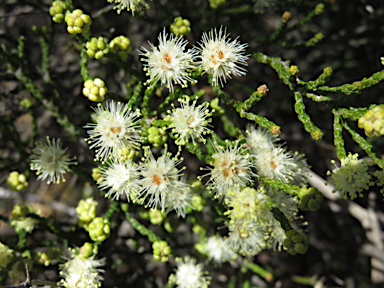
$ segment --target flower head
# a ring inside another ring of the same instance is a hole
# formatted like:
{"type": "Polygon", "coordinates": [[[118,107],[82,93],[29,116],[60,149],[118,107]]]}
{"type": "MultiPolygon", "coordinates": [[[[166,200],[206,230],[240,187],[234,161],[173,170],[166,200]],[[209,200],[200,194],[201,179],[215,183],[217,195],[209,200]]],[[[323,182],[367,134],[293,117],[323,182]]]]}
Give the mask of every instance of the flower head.
{"type": "Polygon", "coordinates": [[[100,169],[100,173],[102,181],[98,182],[100,189],[104,190],[108,190],[106,197],[111,197],[118,200],[121,195],[125,194],[129,202],[130,197],[133,202],[136,197],[136,193],[140,192],[141,188],[139,177],[138,165],[129,159],[123,162],[119,160],[107,163],[107,166],[100,169]]]}
{"type": "Polygon", "coordinates": [[[138,149],[140,141],[138,119],[137,119],[140,115],[139,109],[133,112],[132,111],[128,104],[123,104],[119,102],[109,101],[104,108],[100,103],[95,109],[95,113],[92,117],[96,123],[90,123],[83,127],[92,129],[87,132],[91,136],[86,140],[91,145],[90,148],[97,147],[95,159],[104,161],[113,155],[118,157],[119,153],[118,152],[127,148],[130,149],[138,149]]]}
{"type": "Polygon", "coordinates": [[[211,172],[205,175],[211,175],[208,187],[216,191],[218,195],[227,195],[228,189],[238,189],[246,185],[251,179],[253,177],[258,176],[251,170],[254,166],[251,155],[247,153],[247,149],[241,146],[239,147],[237,142],[235,146],[228,144],[226,149],[214,143],[215,151],[217,152],[212,155],[213,160],[211,172]]]}
{"type": "Polygon", "coordinates": [[[183,217],[184,219],[187,213],[187,209],[188,207],[193,209],[192,202],[192,196],[193,196],[188,186],[186,185],[184,180],[181,180],[182,185],[180,185],[180,188],[183,188],[177,190],[173,193],[168,194],[167,202],[168,206],[167,213],[172,210],[176,211],[178,217],[183,217]]]}
{"type": "Polygon", "coordinates": [[[230,209],[224,213],[229,216],[233,221],[239,221],[257,224],[259,226],[265,223],[268,216],[271,209],[268,205],[270,202],[270,198],[264,193],[264,189],[260,189],[256,190],[252,188],[246,187],[241,190],[230,190],[225,201],[230,209]]]}
{"type": "Polygon", "coordinates": [[[265,247],[266,243],[267,235],[263,226],[258,226],[253,223],[249,223],[240,221],[235,221],[229,224],[229,228],[230,232],[228,237],[225,241],[227,246],[234,251],[239,253],[243,255],[252,256],[256,255],[265,247]]]}
{"type": "Polygon", "coordinates": [[[36,171],[37,179],[47,180],[47,184],[54,183],[60,183],[61,181],[65,181],[64,175],[67,171],[71,171],[68,165],[74,165],[78,163],[70,159],[66,153],[65,154],[66,149],[62,149],[61,139],[51,139],[47,136],[47,144],[43,144],[41,143],[33,150],[34,154],[30,156],[31,162],[30,169],[36,171]]]}
{"type": "Polygon", "coordinates": [[[292,153],[288,152],[282,147],[276,147],[270,150],[261,151],[256,157],[255,162],[259,176],[261,176],[279,180],[287,182],[293,178],[293,171],[297,165],[294,160],[292,153]]]}
{"type": "Polygon", "coordinates": [[[210,129],[206,127],[211,120],[206,118],[212,116],[212,114],[208,109],[209,103],[207,102],[196,107],[197,99],[195,99],[190,105],[190,99],[187,95],[183,98],[178,100],[182,106],[179,108],[175,108],[171,111],[169,111],[170,115],[167,116],[165,120],[169,120],[171,123],[168,128],[172,128],[173,133],[177,134],[178,138],[176,141],[176,144],[183,145],[190,140],[191,138],[194,144],[196,138],[201,142],[205,143],[206,140],[204,139],[203,135],[211,133],[210,129]]]}
{"type": "Polygon", "coordinates": [[[204,250],[207,254],[208,255],[208,259],[214,261],[214,262],[219,264],[233,260],[237,257],[236,253],[231,250],[226,244],[225,239],[219,236],[216,235],[208,238],[206,243],[204,246],[204,250]]]}
{"type": "Polygon", "coordinates": [[[232,75],[239,76],[246,74],[246,69],[238,65],[247,65],[246,61],[249,57],[243,54],[248,44],[240,44],[237,38],[233,41],[226,35],[226,31],[220,28],[220,30],[212,29],[208,34],[204,31],[202,38],[202,43],[199,43],[200,47],[196,48],[202,54],[198,56],[202,59],[196,62],[203,70],[206,73],[212,75],[212,83],[217,86],[219,81],[222,87],[227,77],[231,78],[232,75]]]}
{"type": "Polygon", "coordinates": [[[175,276],[176,283],[178,286],[178,288],[207,288],[210,283],[210,277],[206,276],[203,270],[203,264],[196,264],[196,260],[186,256],[184,259],[180,258],[176,258],[176,263],[178,267],[177,268],[175,276]]]}
{"type": "Polygon", "coordinates": [[[60,274],[65,278],[61,280],[61,284],[65,287],[70,288],[96,288],[101,287],[101,282],[104,278],[99,274],[105,271],[99,268],[99,267],[105,264],[105,260],[103,259],[96,260],[93,254],[90,258],[86,258],[80,254],[75,253],[74,249],[70,250],[71,255],[69,259],[67,258],[67,262],[62,265],[60,274]]]}
{"type": "Polygon", "coordinates": [[[256,129],[254,125],[248,125],[247,127],[246,134],[245,138],[247,143],[250,147],[250,152],[256,154],[261,151],[270,150],[274,148],[275,147],[274,143],[280,140],[278,136],[271,133],[265,128],[264,128],[260,126],[256,129]]]}
{"type": "Polygon", "coordinates": [[[292,169],[293,171],[293,177],[289,183],[297,186],[301,186],[306,184],[308,180],[307,181],[309,169],[310,168],[305,158],[305,154],[299,154],[297,151],[293,153],[293,157],[294,163],[297,165],[292,169]]]}
{"type": "Polygon", "coordinates": [[[143,0],[108,0],[108,2],[113,3],[113,2],[117,4],[114,8],[115,9],[116,9],[118,14],[120,14],[122,10],[124,10],[131,11],[133,16],[134,16],[134,12],[135,12],[142,9],[148,9],[149,7],[149,5],[143,0]]]}
{"type": "Polygon", "coordinates": [[[358,159],[359,155],[349,153],[349,155],[341,160],[341,166],[335,168],[332,172],[332,179],[336,190],[333,192],[340,191],[340,197],[348,198],[347,197],[348,192],[350,197],[352,200],[358,196],[358,195],[362,196],[361,192],[369,188],[371,176],[368,172],[368,168],[369,164],[366,160],[358,159]]]}
{"type": "Polygon", "coordinates": [[[177,201],[177,196],[180,190],[189,189],[189,185],[179,180],[182,171],[175,167],[183,161],[183,159],[177,159],[177,156],[171,159],[171,153],[165,151],[165,153],[156,160],[153,155],[149,147],[144,147],[145,151],[145,158],[143,158],[143,162],[140,166],[141,174],[143,178],[141,180],[142,191],[140,192],[140,196],[144,194],[144,198],[149,197],[149,200],[147,206],[156,209],[159,207],[163,210],[170,206],[175,206],[174,201],[177,201]]]}
{"type": "Polygon", "coordinates": [[[184,51],[188,41],[182,37],[178,37],[172,34],[168,37],[164,29],[158,38],[160,46],[156,47],[151,43],[150,44],[152,51],[150,51],[143,47],[142,47],[138,54],[147,57],[141,59],[144,63],[144,71],[148,71],[147,74],[150,78],[147,82],[156,81],[154,82],[160,81],[163,86],[165,85],[171,91],[173,91],[173,84],[179,84],[183,87],[186,87],[188,81],[194,83],[195,81],[190,76],[190,71],[195,68],[193,61],[195,57],[196,51],[189,50],[185,53],[184,51]]]}

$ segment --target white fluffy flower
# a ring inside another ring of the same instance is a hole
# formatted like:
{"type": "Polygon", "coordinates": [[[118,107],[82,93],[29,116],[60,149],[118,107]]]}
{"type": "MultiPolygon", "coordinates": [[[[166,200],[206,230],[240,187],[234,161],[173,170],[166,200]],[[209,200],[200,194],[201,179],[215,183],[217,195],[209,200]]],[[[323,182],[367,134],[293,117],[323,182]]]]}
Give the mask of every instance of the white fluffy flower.
{"type": "Polygon", "coordinates": [[[244,221],[258,225],[267,224],[267,217],[270,213],[271,208],[269,207],[270,199],[264,192],[265,190],[261,188],[257,190],[246,186],[243,190],[230,190],[225,200],[225,202],[230,209],[224,213],[229,216],[232,220],[239,221],[244,221]]]}
{"type": "Polygon", "coordinates": [[[222,87],[227,77],[231,78],[232,75],[239,76],[246,74],[246,69],[238,65],[247,65],[247,61],[249,57],[243,54],[248,44],[240,44],[237,38],[233,41],[226,35],[226,31],[221,28],[218,33],[216,29],[212,29],[208,34],[204,31],[202,38],[202,43],[199,43],[200,47],[196,48],[202,53],[198,56],[202,59],[196,62],[203,70],[206,73],[212,75],[212,85],[218,85],[219,80],[222,87]]]}
{"type": "Polygon", "coordinates": [[[161,210],[164,210],[170,206],[175,206],[174,201],[177,201],[177,193],[184,189],[189,189],[189,185],[179,180],[181,173],[181,169],[176,168],[177,165],[181,163],[183,159],[177,159],[177,157],[171,158],[171,153],[165,151],[163,155],[156,160],[153,155],[149,147],[144,147],[145,151],[145,158],[143,159],[144,163],[141,164],[140,167],[142,178],[140,182],[143,189],[139,195],[144,195],[144,198],[149,197],[147,206],[156,210],[159,206],[161,210]]]}
{"type": "Polygon", "coordinates": [[[190,71],[195,68],[193,61],[195,57],[196,51],[190,50],[184,52],[186,46],[188,41],[182,37],[178,37],[172,34],[168,37],[164,29],[162,34],[161,32],[158,38],[160,46],[156,47],[151,43],[150,44],[152,52],[141,46],[141,50],[138,54],[147,58],[141,58],[141,61],[146,62],[144,65],[144,70],[150,78],[147,82],[156,81],[161,81],[161,84],[166,86],[171,91],[173,91],[173,83],[179,84],[183,87],[186,87],[188,82],[196,82],[190,76],[190,71]]]}
{"type": "Polygon", "coordinates": [[[175,278],[176,282],[178,288],[207,288],[210,283],[210,277],[205,275],[206,274],[203,270],[203,264],[196,264],[196,260],[186,256],[184,259],[184,262],[182,258],[176,258],[177,269],[175,274],[175,278]]]}
{"type": "Polygon", "coordinates": [[[133,13],[141,9],[148,9],[149,7],[149,5],[143,0],[108,0],[108,2],[118,4],[113,8],[116,9],[118,14],[120,14],[122,10],[124,10],[131,11],[133,16],[135,14],[133,13]]]}
{"type": "Polygon", "coordinates": [[[261,250],[265,248],[266,240],[268,237],[263,226],[259,226],[245,222],[239,221],[235,221],[230,223],[229,230],[230,230],[228,238],[225,241],[227,246],[231,249],[243,255],[252,256],[258,254],[261,250]]]}
{"type": "Polygon", "coordinates": [[[293,158],[294,162],[296,165],[293,170],[293,177],[289,183],[297,186],[301,186],[305,185],[308,181],[307,179],[309,174],[309,166],[305,158],[305,154],[299,154],[297,151],[293,153],[293,158]]]}
{"type": "Polygon", "coordinates": [[[213,261],[216,263],[220,264],[226,262],[231,261],[235,259],[237,255],[226,245],[225,239],[219,236],[215,235],[216,236],[209,237],[207,240],[206,244],[204,245],[204,249],[208,255],[208,259],[213,261]]]}
{"type": "Polygon", "coordinates": [[[119,102],[109,101],[104,108],[101,104],[98,104],[92,117],[96,123],[89,123],[83,127],[92,129],[87,131],[90,137],[85,140],[91,145],[90,148],[96,147],[96,160],[104,161],[114,154],[118,158],[118,152],[127,148],[130,149],[138,149],[140,141],[138,119],[137,119],[140,115],[139,109],[133,112],[129,106],[129,104],[123,104],[119,102]]]}
{"type": "MultiPolygon", "coordinates": [[[[182,190],[181,188],[177,190],[173,193],[168,194],[167,201],[168,206],[167,213],[172,210],[175,210],[179,218],[180,216],[184,218],[185,218],[187,211],[187,207],[189,207],[193,209],[192,202],[192,194],[189,187],[188,188],[187,184],[183,184],[182,190]]],[[[185,180],[181,180],[182,183],[185,183],[185,180]]]]}
{"type": "Polygon", "coordinates": [[[61,284],[65,287],[70,288],[96,288],[101,287],[101,282],[104,278],[99,274],[105,271],[99,268],[99,267],[105,264],[105,259],[94,260],[94,255],[90,257],[85,259],[79,255],[70,250],[71,254],[71,258],[61,267],[62,271],[59,273],[65,277],[61,280],[61,284]]]}
{"type": "Polygon", "coordinates": [[[245,138],[247,143],[250,147],[250,152],[256,154],[261,151],[270,150],[274,148],[275,147],[274,143],[280,140],[278,136],[271,133],[265,128],[264,128],[260,126],[256,129],[254,125],[247,125],[246,135],[245,138]]]}
{"type": "Polygon", "coordinates": [[[366,160],[358,159],[359,155],[349,153],[349,155],[341,160],[341,166],[335,168],[332,172],[332,180],[334,185],[336,189],[334,192],[339,191],[341,197],[347,198],[348,193],[352,200],[358,196],[364,196],[360,193],[364,190],[368,189],[371,181],[371,176],[368,172],[368,168],[369,164],[366,160]]]}
{"type": "Polygon", "coordinates": [[[74,165],[78,163],[69,158],[65,152],[67,150],[62,148],[61,139],[54,139],[50,140],[47,136],[47,144],[40,143],[33,151],[34,154],[30,156],[31,162],[30,169],[36,171],[37,179],[47,180],[47,184],[54,183],[60,183],[61,181],[65,181],[64,175],[67,171],[71,171],[68,165],[74,165]]]}
{"type": "Polygon", "coordinates": [[[212,155],[213,161],[212,165],[214,167],[209,169],[212,171],[204,176],[211,175],[208,184],[209,189],[212,189],[216,191],[218,195],[226,195],[229,189],[238,189],[246,185],[252,178],[257,176],[252,170],[253,165],[252,157],[247,153],[247,148],[240,146],[239,148],[237,142],[234,147],[232,144],[227,144],[227,148],[225,149],[215,143],[214,145],[216,152],[212,155]]]}
{"type": "Polygon", "coordinates": [[[170,115],[167,116],[165,120],[171,121],[171,123],[168,128],[172,128],[172,133],[177,134],[178,138],[176,141],[176,144],[183,145],[191,139],[195,144],[195,139],[197,139],[201,142],[205,143],[206,141],[202,136],[212,132],[207,126],[211,120],[206,118],[212,116],[212,114],[208,109],[209,103],[207,102],[196,107],[197,99],[195,99],[190,105],[190,99],[187,95],[183,98],[178,100],[182,106],[179,108],[175,108],[171,111],[169,111],[170,115]]]}
{"type": "Polygon", "coordinates": [[[276,147],[272,149],[259,152],[256,157],[255,162],[259,176],[263,177],[267,177],[272,179],[276,179],[282,181],[287,182],[293,178],[293,172],[297,165],[294,160],[292,153],[288,152],[284,148],[280,147],[276,147]]]}
{"type": "Polygon", "coordinates": [[[100,172],[102,181],[98,183],[101,190],[105,190],[109,189],[105,197],[111,197],[118,200],[121,195],[125,194],[129,202],[130,197],[132,201],[135,201],[135,194],[141,191],[141,187],[139,177],[138,165],[134,163],[129,159],[125,161],[115,161],[107,164],[107,166],[100,169],[100,172]]]}

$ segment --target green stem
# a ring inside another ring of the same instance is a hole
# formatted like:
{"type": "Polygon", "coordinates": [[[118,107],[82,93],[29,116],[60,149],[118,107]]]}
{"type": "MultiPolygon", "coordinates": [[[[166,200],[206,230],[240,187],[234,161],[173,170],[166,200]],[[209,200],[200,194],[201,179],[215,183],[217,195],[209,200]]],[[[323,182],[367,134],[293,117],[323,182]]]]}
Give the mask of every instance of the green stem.
{"type": "Polygon", "coordinates": [[[334,122],[333,126],[334,134],[334,144],[336,148],[336,154],[339,159],[340,160],[346,157],[346,152],[344,146],[344,141],[342,137],[342,132],[343,128],[341,123],[342,119],[339,113],[336,109],[333,109],[332,112],[334,115],[334,122]]]}

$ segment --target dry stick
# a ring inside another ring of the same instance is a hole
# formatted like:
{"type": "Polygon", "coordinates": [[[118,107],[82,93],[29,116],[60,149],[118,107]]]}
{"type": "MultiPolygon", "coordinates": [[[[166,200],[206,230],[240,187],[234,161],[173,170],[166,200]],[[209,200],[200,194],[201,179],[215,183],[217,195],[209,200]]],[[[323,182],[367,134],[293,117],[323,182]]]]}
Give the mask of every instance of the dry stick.
{"type": "Polygon", "coordinates": [[[332,212],[340,212],[345,207],[352,216],[358,220],[359,220],[362,226],[366,231],[366,237],[372,243],[361,245],[360,253],[371,257],[372,270],[371,273],[371,279],[373,283],[382,283],[384,280],[384,275],[382,271],[384,271],[384,260],[383,243],[380,236],[382,232],[379,221],[384,222],[384,217],[382,212],[374,210],[375,204],[374,193],[369,193],[369,205],[368,210],[364,208],[352,201],[348,200],[339,199],[338,193],[331,192],[336,188],[330,184],[325,185],[326,181],[318,175],[312,171],[309,171],[308,181],[310,185],[317,188],[325,197],[332,201],[328,204],[332,212]]]}
{"type": "Polygon", "coordinates": [[[384,266],[383,257],[378,257],[378,255],[383,256],[383,243],[381,239],[380,234],[382,233],[379,221],[375,210],[376,204],[375,202],[376,196],[372,191],[369,195],[369,199],[368,203],[369,205],[367,209],[370,222],[372,230],[366,232],[368,239],[372,242],[373,246],[381,253],[377,254],[375,253],[373,257],[371,257],[371,264],[372,268],[371,273],[371,280],[373,284],[378,284],[384,282],[384,266]],[[368,235],[370,236],[369,239],[368,235]]]}
{"type": "Polygon", "coordinates": [[[55,287],[61,287],[63,286],[58,286],[58,283],[51,281],[32,280],[30,278],[29,268],[27,262],[25,266],[26,268],[26,280],[20,284],[7,286],[0,286],[0,288],[14,288],[31,287],[34,285],[47,285],[55,287]]]}
{"type": "MultiPolygon", "coordinates": [[[[48,205],[53,209],[60,212],[68,214],[69,216],[73,216],[73,217],[77,215],[75,209],[75,208],[69,206],[63,203],[55,201],[52,201],[48,202],[42,199],[40,196],[33,194],[26,193],[24,196],[26,201],[31,202],[36,202],[48,205]]],[[[11,190],[4,188],[0,187],[0,199],[3,198],[7,199],[12,198],[16,198],[16,199],[21,197],[19,193],[12,192],[11,190]]]]}

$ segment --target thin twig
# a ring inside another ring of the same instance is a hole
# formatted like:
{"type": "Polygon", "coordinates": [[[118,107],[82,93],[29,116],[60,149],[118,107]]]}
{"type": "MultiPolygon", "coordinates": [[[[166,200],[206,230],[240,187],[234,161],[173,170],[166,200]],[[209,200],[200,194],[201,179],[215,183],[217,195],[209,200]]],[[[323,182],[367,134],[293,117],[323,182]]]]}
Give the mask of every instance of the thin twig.
{"type": "Polygon", "coordinates": [[[58,284],[58,283],[51,281],[32,280],[30,279],[30,275],[28,263],[25,264],[26,274],[26,279],[24,282],[14,285],[4,286],[0,286],[0,288],[20,288],[27,287],[29,288],[33,286],[34,285],[48,285],[54,287],[63,287],[59,285],[58,284]]]}

